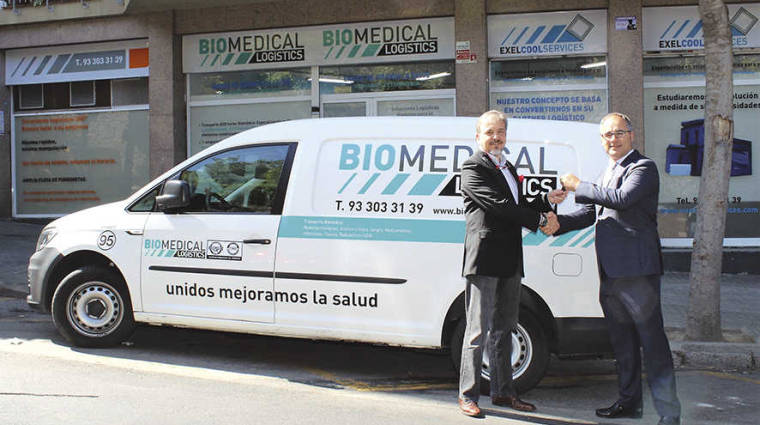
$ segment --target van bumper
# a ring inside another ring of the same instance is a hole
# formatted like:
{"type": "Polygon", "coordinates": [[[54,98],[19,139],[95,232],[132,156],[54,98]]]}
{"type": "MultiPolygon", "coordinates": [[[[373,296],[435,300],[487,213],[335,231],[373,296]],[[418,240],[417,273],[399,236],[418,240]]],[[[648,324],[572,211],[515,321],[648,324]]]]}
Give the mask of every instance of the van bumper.
{"type": "Polygon", "coordinates": [[[26,299],[29,306],[38,311],[49,312],[49,299],[47,288],[49,281],[50,274],[58,263],[63,257],[56,249],[47,247],[36,252],[30,257],[29,264],[27,271],[29,294],[26,299]]]}

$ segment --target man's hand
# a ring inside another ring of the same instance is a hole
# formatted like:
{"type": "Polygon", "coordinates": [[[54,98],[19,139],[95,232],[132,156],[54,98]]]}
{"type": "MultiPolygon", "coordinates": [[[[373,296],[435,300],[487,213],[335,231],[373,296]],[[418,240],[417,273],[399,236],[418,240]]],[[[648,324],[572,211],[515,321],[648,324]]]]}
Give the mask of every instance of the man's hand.
{"type": "Polygon", "coordinates": [[[548,201],[554,204],[558,204],[562,202],[563,202],[567,195],[566,191],[562,189],[556,189],[551,191],[550,191],[547,196],[548,201]]]}
{"type": "Polygon", "coordinates": [[[575,191],[577,187],[581,180],[576,176],[572,174],[565,174],[559,179],[564,189],[568,191],[575,191]]]}
{"type": "Polygon", "coordinates": [[[556,215],[553,211],[546,214],[548,220],[546,225],[540,228],[543,233],[547,235],[552,235],[559,230],[560,226],[556,215]]]}

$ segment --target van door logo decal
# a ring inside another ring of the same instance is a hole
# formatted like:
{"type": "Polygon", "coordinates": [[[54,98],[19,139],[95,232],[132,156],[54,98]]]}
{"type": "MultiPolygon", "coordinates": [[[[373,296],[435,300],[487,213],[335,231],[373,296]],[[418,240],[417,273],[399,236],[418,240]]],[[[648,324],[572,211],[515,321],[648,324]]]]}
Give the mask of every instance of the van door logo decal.
{"type": "Polygon", "coordinates": [[[206,255],[206,259],[242,261],[242,257],[240,249],[242,242],[240,241],[216,240],[208,240],[207,242],[208,250],[206,255]]]}

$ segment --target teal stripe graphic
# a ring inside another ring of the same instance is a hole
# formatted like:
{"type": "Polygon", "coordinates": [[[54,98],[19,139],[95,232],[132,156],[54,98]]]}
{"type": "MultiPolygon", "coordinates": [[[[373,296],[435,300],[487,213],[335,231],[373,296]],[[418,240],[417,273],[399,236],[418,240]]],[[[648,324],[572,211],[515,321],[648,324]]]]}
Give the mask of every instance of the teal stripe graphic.
{"type": "Polygon", "coordinates": [[[44,57],[41,63],[38,67],[34,73],[34,75],[38,75],[42,73],[43,70],[49,61],[52,57],[51,55],[48,55],[44,57]]]}
{"type": "Polygon", "coordinates": [[[583,245],[583,248],[588,248],[590,246],[595,242],[595,238],[591,238],[587,243],[583,245]]]}
{"type": "Polygon", "coordinates": [[[31,67],[33,65],[37,58],[38,57],[34,56],[22,74],[22,76],[26,76],[26,75],[31,67]]]}
{"type": "Polygon", "coordinates": [[[359,50],[361,46],[359,45],[357,45],[353,47],[348,56],[349,58],[353,58],[357,53],[359,50]]]}
{"type": "Polygon", "coordinates": [[[374,56],[381,46],[380,44],[369,44],[362,54],[362,57],[374,56]]]}
{"type": "Polygon", "coordinates": [[[244,64],[247,63],[252,54],[251,52],[242,52],[235,62],[236,65],[244,64]]]}
{"type": "Polygon", "coordinates": [[[447,174],[424,174],[420,179],[410,191],[408,194],[411,195],[431,195],[438,186],[445,178],[447,174]]]}
{"type": "Polygon", "coordinates": [[[336,59],[340,58],[341,55],[345,49],[345,46],[342,46],[336,55],[336,59]]]}
{"type": "Polygon", "coordinates": [[[325,59],[327,59],[330,55],[334,47],[330,47],[330,48],[326,54],[324,58],[325,59]]]}
{"type": "Polygon", "coordinates": [[[577,231],[572,231],[554,238],[556,239],[549,245],[552,246],[563,246],[568,243],[571,239],[579,233],[579,231],[575,230],[577,231]]]}
{"type": "Polygon", "coordinates": [[[588,229],[579,237],[571,244],[568,246],[572,247],[576,246],[578,244],[596,229],[592,227],[588,229]]]}
{"type": "Polygon", "coordinates": [[[216,55],[213,60],[209,66],[214,66],[219,58],[220,58],[220,55],[216,55]]]}
{"type": "Polygon", "coordinates": [[[357,194],[363,194],[367,191],[380,175],[380,173],[374,173],[360,190],[357,194]]]}
{"type": "Polygon", "coordinates": [[[425,220],[403,219],[365,218],[284,216],[281,221],[279,229],[279,238],[333,239],[389,241],[456,243],[462,244],[464,240],[465,226],[463,220],[425,220]]]}
{"type": "Polygon", "coordinates": [[[146,249],[144,253],[145,256],[158,257],[173,257],[177,250],[168,250],[160,249],[156,248],[156,249],[149,250],[151,249],[146,249]]]}
{"type": "Polygon", "coordinates": [[[11,75],[12,77],[16,75],[16,73],[19,69],[26,59],[26,57],[22,57],[21,61],[19,62],[14,70],[11,75]]]}
{"type": "Polygon", "coordinates": [[[222,63],[222,65],[228,65],[230,61],[231,61],[235,54],[233,53],[229,53],[225,58],[222,63]]]}
{"type": "Polygon", "coordinates": [[[345,183],[338,192],[339,194],[343,192],[345,189],[355,177],[356,177],[357,173],[354,173],[345,183]]]}
{"type": "Polygon", "coordinates": [[[540,231],[532,232],[525,235],[522,240],[524,246],[537,246],[544,242],[548,237],[540,231]]]}
{"type": "Polygon", "coordinates": [[[205,62],[208,60],[209,56],[210,55],[206,55],[202,61],[200,65],[200,66],[204,66],[205,62]]]}
{"type": "Polygon", "coordinates": [[[55,74],[59,72],[67,62],[68,60],[71,56],[70,54],[63,54],[57,56],[56,59],[53,64],[48,71],[48,74],[55,74]]]}
{"type": "Polygon", "coordinates": [[[403,174],[396,175],[391,181],[384,189],[381,194],[386,195],[392,195],[396,193],[400,187],[407,179],[411,175],[408,173],[401,173],[403,174]]]}

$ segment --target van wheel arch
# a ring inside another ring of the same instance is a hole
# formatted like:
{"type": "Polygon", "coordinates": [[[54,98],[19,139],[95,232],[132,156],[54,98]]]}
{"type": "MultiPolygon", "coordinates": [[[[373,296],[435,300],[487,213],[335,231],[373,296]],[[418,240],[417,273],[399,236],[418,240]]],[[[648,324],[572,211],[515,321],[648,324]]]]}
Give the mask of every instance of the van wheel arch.
{"type": "Polygon", "coordinates": [[[60,259],[49,273],[43,287],[42,299],[40,305],[44,306],[45,311],[50,312],[52,308],[53,295],[64,278],[73,271],[86,266],[98,266],[111,269],[116,273],[124,280],[124,276],[120,269],[108,258],[95,251],[84,250],[72,253],[60,259]]]}
{"type": "Polygon", "coordinates": [[[107,347],[116,345],[127,339],[134,332],[135,326],[130,297],[126,283],[115,268],[98,265],[88,265],[77,268],[67,275],[56,288],[52,302],[52,316],[54,325],[62,336],[72,344],[79,347],[107,347]]]}

